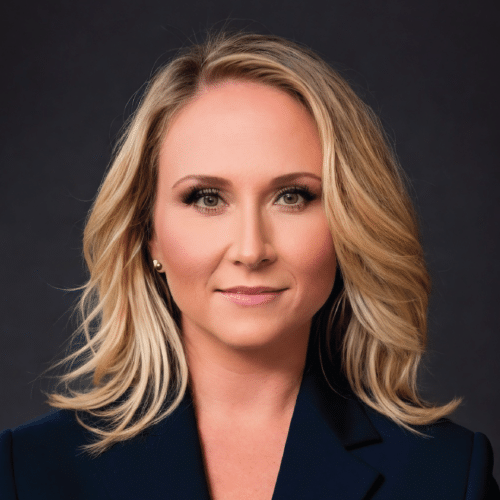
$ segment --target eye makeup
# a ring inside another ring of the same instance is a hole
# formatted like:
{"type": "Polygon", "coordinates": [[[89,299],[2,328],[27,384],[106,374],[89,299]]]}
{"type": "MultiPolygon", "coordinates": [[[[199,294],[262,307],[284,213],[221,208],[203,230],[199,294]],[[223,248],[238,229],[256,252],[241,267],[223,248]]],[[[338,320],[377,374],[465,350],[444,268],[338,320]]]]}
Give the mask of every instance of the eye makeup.
{"type": "MultiPolygon", "coordinates": [[[[194,185],[182,196],[182,202],[186,205],[193,205],[199,212],[207,214],[216,213],[220,213],[221,209],[216,206],[200,206],[195,204],[201,199],[212,199],[215,201],[220,200],[224,201],[218,188],[208,187],[201,185],[194,185]]],[[[312,201],[318,197],[307,185],[295,184],[294,185],[280,189],[276,195],[276,201],[281,198],[287,196],[292,196],[296,195],[302,197],[303,201],[290,204],[281,205],[285,211],[298,211],[302,210],[312,201]]]]}

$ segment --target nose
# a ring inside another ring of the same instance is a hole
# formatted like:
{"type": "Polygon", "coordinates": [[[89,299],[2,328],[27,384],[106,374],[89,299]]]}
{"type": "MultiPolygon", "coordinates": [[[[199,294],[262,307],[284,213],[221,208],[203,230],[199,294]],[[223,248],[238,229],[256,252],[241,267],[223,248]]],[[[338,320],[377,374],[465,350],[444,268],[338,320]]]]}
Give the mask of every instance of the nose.
{"type": "Polygon", "coordinates": [[[252,269],[258,267],[262,262],[271,263],[276,259],[276,254],[271,240],[271,229],[257,206],[246,206],[235,218],[235,224],[234,237],[231,254],[231,258],[234,263],[240,263],[252,269]]]}

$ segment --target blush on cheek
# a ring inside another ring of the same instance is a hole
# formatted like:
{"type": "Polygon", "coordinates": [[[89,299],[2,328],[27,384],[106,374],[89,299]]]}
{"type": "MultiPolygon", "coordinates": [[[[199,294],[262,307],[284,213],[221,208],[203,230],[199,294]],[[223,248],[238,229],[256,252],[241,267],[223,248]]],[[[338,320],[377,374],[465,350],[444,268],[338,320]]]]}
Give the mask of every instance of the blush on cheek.
{"type": "Polygon", "coordinates": [[[327,224],[326,218],[324,215],[318,220],[311,221],[307,231],[303,233],[301,237],[295,236],[295,241],[300,242],[302,248],[297,250],[304,254],[308,255],[308,259],[314,266],[314,262],[321,264],[328,262],[335,261],[335,250],[331,233],[327,224]]]}
{"type": "Polygon", "coordinates": [[[166,274],[170,289],[174,297],[191,296],[195,293],[195,284],[201,283],[205,282],[206,275],[211,268],[211,253],[207,247],[210,242],[204,240],[197,231],[189,229],[187,224],[182,224],[172,221],[171,226],[165,226],[171,229],[159,238],[159,243],[164,260],[166,274]]]}
{"type": "Polygon", "coordinates": [[[189,277],[197,267],[197,245],[193,246],[190,242],[183,239],[177,239],[170,236],[166,236],[163,241],[162,252],[166,257],[167,267],[170,271],[168,275],[171,276],[177,275],[189,277]]]}
{"type": "Polygon", "coordinates": [[[306,272],[311,276],[315,276],[315,278],[321,282],[332,283],[334,279],[337,265],[335,251],[330,233],[329,233],[316,237],[314,245],[309,245],[309,251],[305,254],[304,261],[307,267],[306,272]]]}

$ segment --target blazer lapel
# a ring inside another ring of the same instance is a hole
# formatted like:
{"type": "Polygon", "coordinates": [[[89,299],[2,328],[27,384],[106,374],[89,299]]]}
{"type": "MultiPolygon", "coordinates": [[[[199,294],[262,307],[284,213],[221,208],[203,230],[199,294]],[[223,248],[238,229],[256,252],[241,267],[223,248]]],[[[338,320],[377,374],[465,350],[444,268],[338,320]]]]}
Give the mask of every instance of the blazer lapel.
{"type": "Polygon", "coordinates": [[[347,450],[381,441],[381,437],[371,423],[362,407],[354,397],[344,397],[334,392],[318,372],[310,371],[304,375],[292,418],[282,461],[274,493],[273,500],[288,500],[292,498],[308,498],[316,500],[336,499],[349,500],[359,500],[365,497],[371,489],[375,487],[382,478],[378,471],[354,456],[347,450]]]}
{"type": "MultiPolygon", "coordinates": [[[[272,500],[289,500],[295,498],[358,500],[364,498],[381,477],[377,471],[351,454],[348,450],[382,441],[356,398],[343,397],[332,390],[317,371],[308,368],[303,375],[272,500]]],[[[183,499],[211,500],[203,462],[200,440],[191,394],[188,388],[181,404],[171,415],[136,438],[116,445],[93,462],[99,470],[110,498],[118,500],[143,498],[168,500],[183,499]]]]}

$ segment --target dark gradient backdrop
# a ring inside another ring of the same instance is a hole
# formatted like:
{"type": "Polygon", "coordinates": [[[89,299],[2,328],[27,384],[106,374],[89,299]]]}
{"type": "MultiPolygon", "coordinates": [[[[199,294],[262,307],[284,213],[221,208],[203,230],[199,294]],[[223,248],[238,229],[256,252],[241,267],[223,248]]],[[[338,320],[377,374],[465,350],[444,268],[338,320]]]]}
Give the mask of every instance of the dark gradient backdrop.
{"type": "Polygon", "coordinates": [[[62,346],[74,327],[66,312],[77,295],[60,289],[81,285],[85,278],[81,249],[83,220],[105,172],[117,131],[136,104],[138,93],[154,68],[166,62],[175,49],[201,37],[204,29],[231,17],[230,26],[280,35],[305,43],[343,73],[380,115],[414,188],[412,193],[420,214],[425,248],[434,284],[430,313],[430,352],[422,379],[425,395],[442,403],[456,395],[466,399],[453,420],[489,436],[496,451],[496,479],[500,478],[499,324],[498,299],[499,145],[498,134],[499,42],[498,1],[417,0],[403,1],[346,0],[226,1],[52,1],[15,3],[11,0],[0,15],[2,46],[1,104],[0,239],[1,292],[0,311],[0,428],[13,427],[48,410],[40,390],[49,386],[37,378],[52,359],[63,353],[62,346]]]}

